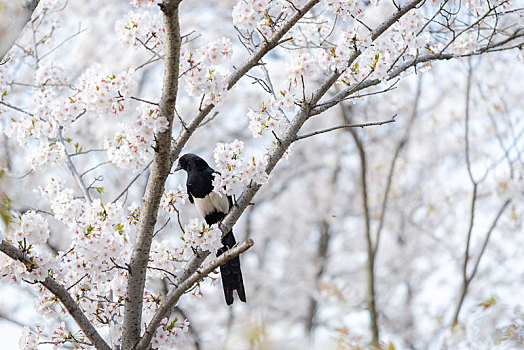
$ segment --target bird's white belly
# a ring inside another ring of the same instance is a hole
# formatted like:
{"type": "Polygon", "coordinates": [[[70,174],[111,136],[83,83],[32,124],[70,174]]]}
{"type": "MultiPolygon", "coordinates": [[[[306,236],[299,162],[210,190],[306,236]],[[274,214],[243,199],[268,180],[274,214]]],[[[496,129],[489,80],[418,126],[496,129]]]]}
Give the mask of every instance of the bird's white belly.
{"type": "Polygon", "coordinates": [[[201,216],[205,218],[209,214],[217,212],[227,213],[229,210],[229,202],[227,196],[222,194],[219,194],[213,191],[207,195],[203,198],[194,198],[194,203],[197,210],[201,216]]]}

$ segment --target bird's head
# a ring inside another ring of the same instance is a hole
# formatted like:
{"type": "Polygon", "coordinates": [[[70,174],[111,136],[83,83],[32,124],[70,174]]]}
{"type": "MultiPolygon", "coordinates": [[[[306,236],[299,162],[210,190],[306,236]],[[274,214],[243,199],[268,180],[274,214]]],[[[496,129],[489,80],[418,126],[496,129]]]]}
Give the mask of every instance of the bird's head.
{"type": "Polygon", "coordinates": [[[181,170],[185,170],[186,172],[195,171],[206,169],[206,168],[210,166],[207,164],[205,160],[194,154],[188,153],[190,154],[186,154],[179,158],[178,164],[175,170],[175,172],[181,170]]]}

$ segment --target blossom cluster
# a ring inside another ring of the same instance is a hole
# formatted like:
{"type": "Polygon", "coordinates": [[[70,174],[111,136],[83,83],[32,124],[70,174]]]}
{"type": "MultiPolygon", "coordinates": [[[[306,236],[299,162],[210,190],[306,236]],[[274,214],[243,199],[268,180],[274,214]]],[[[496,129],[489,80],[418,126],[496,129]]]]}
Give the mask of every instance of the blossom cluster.
{"type": "Polygon", "coordinates": [[[57,95],[51,90],[39,90],[33,96],[32,113],[26,113],[17,115],[12,114],[4,130],[7,137],[11,138],[15,137],[20,146],[26,146],[30,139],[43,139],[46,141],[50,138],[56,137],[56,124],[53,118],[54,112],[51,107],[57,95]]]}
{"type": "Polygon", "coordinates": [[[231,195],[242,190],[244,186],[248,185],[252,182],[259,184],[264,184],[268,182],[269,176],[265,171],[266,163],[265,158],[257,160],[253,157],[244,160],[244,142],[235,140],[231,143],[217,143],[214,152],[214,157],[219,173],[216,173],[213,181],[214,191],[222,194],[231,195]]]}
{"type": "Polygon", "coordinates": [[[151,5],[156,3],[156,0],[132,0],[131,3],[133,6],[137,8],[142,7],[150,7],[151,5]]]}
{"type": "Polygon", "coordinates": [[[164,350],[168,350],[176,348],[180,346],[184,342],[186,335],[188,331],[189,323],[187,320],[181,321],[176,317],[174,320],[170,322],[166,319],[162,320],[162,321],[154,336],[152,340],[152,344],[155,349],[164,350]]]}
{"type": "Polygon", "coordinates": [[[345,20],[348,20],[357,17],[361,17],[363,14],[363,3],[358,0],[343,1],[337,0],[324,0],[323,2],[326,10],[331,13],[335,14],[345,20]]]}
{"type": "Polygon", "coordinates": [[[218,227],[218,223],[210,226],[204,223],[200,223],[198,219],[192,219],[189,224],[184,227],[184,232],[183,239],[185,243],[184,255],[192,254],[192,250],[186,248],[199,248],[205,251],[209,251],[215,254],[222,246],[221,240],[222,232],[218,227]]]}
{"type": "Polygon", "coordinates": [[[336,23],[333,19],[325,15],[319,15],[312,18],[306,23],[298,23],[297,25],[290,29],[290,34],[291,38],[290,42],[299,47],[312,46],[323,46],[318,43],[324,43],[333,33],[333,27],[336,23]]]}
{"type": "Polygon", "coordinates": [[[36,85],[63,85],[67,84],[66,78],[67,74],[62,66],[53,61],[49,61],[41,64],[36,71],[34,79],[36,85]]]}
{"type": "Polygon", "coordinates": [[[177,191],[169,190],[163,194],[160,203],[160,209],[168,213],[172,213],[176,212],[176,206],[178,203],[185,204],[185,200],[186,200],[188,196],[180,184],[177,189],[177,191]]]}
{"type": "Polygon", "coordinates": [[[290,83],[294,86],[301,84],[301,80],[309,76],[313,73],[315,68],[317,67],[316,60],[310,53],[300,54],[300,55],[291,61],[287,68],[288,72],[288,76],[290,83]]]}
{"type": "Polygon", "coordinates": [[[360,34],[357,29],[352,29],[344,34],[336,47],[332,47],[322,52],[318,56],[319,66],[324,69],[344,71],[340,80],[346,84],[361,81],[366,78],[383,80],[387,78],[389,70],[397,60],[397,57],[405,51],[411,55],[415,55],[426,48],[430,38],[425,35],[420,35],[419,31],[424,24],[422,15],[416,9],[410,11],[398,21],[379,38],[372,42],[368,34],[360,34]],[[348,68],[348,62],[357,49],[361,52],[357,59],[353,62],[352,66],[348,68]]]}
{"type": "MultiPolygon", "coordinates": [[[[131,239],[136,233],[139,209],[135,203],[125,211],[121,202],[105,203],[97,198],[91,203],[75,198],[72,190],[64,187],[60,180],[52,180],[38,191],[50,202],[53,216],[69,227],[72,237],[71,248],[55,257],[36,249],[48,240],[49,228],[45,217],[33,212],[27,212],[14,219],[5,238],[17,244],[28,253],[27,263],[23,264],[0,253],[0,277],[8,276],[17,283],[23,279],[40,281],[50,275],[65,286],[69,286],[68,291],[83,310],[90,321],[95,325],[104,324],[109,325],[111,338],[116,342],[121,341],[123,314],[122,308],[127,282],[127,271],[125,267],[129,262],[132,245],[131,239]]],[[[197,247],[215,252],[221,245],[221,231],[216,227],[201,226],[196,222],[187,226],[183,239],[185,245],[177,245],[171,241],[154,241],[151,247],[147,278],[161,278],[167,275],[173,276],[178,272],[193,249],[197,247]]],[[[167,349],[179,344],[184,340],[189,322],[176,320],[169,322],[164,322],[158,330],[153,340],[159,349],[167,349]]],[[[72,334],[59,322],[43,338],[56,345],[71,342],[81,348],[86,341],[81,333],[72,334]]],[[[37,284],[39,298],[38,311],[44,315],[63,314],[68,313],[51,293],[37,284]]],[[[151,317],[157,310],[161,296],[155,297],[146,290],[144,294],[144,318],[151,317]]],[[[19,342],[22,349],[35,349],[42,336],[39,332],[26,331],[19,342]]],[[[171,204],[184,202],[187,196],[179,186],[178,191],[171,191],[165,194],[164,209],[170,213],[171,204]]]]}
{"type": "Polygon", "coordinates": [[[226,74],[222,73],[218,70],[218,65],[223,62],[230,59],[232,55],[232,48],[230,38],[221,38],[223,39],[211,42],[193,52],[186,50],[182,50],[180,58],[180,68],[184,78],[186,90],[189,96],[200,97],[204,95],[211,101],[218,102],[224,95],[227,91],[227,85],[226,74]]]}
{"type": "Polygon", "coordinates": [[[247,31],[249,35],[256,33],[261,40],[266,40],[270,38],[279,25],[279,23],[274,22],[274,18],[279,17],[285,17],[291,15],[305,4],[307,0],[295,0],[291,1],[285,0],[239,0],[233,9],[232,14],[233,22],[238,29],[247,31]]]}
{"type": "Polygon", "coordinates": [[[261,107],[257,110],[249,109],[248,116],[250,120],[249,128],[254,138],[260,138],[265,131],[281,136],[288,121],[286,117],[286,112],[293,113],[296,109],[295,101],[296,99],[292,92],[284,90],[279,92],[279,98],[276,99],[272,97],[267,103],[263,102],[261,107]]]}
{"type": "Polygon", "coordinates": [[[264,20],[264,12],[267,8],[268,4],[267,0],[249,0],[247,1],[241,0],[233,7],[233,21],[236,26],[240,29],[255,30],[260,22],[264,20]]]}
{"type": "Polygon", "coordinates": [[[61,189],[62,185],[61,181],[53,179],[51,179],[47,186],[39,188],[41,194],[50,201],[53,214],[55,218],[61,221],[65,224],[71,227],[77,224],[77,218],[81,217],[85,213],[86,207],[85,202],[75,197],[72,189],[68,188],[61,189]]]}
{"type": "Polygon", "coordinates": [[[150,259],[151,263],[149,267],[148,276],[150,278],[163,278],[166,272],[174,274],[181,268],[181,263],[185,261],[183,248],[174,246],[173,242],[166,240],[162,241],[153,241],[150,252],[150,259]]]}
{"type": "Polygon", "coordinates": [[[49,228],[47,220],[41,215],[32,211],[27,211],[23,215],[14,217],[7,230],[4,238],[16,245],[27,255],[26,261],[22,262],[8,258],[5,254],[1,254],[0,259],[0,279],[7,276],[14,281],[18,282],[22,279],[41,281],[45,279],[48,275],[48,271],[56,269],[56,260],[43,248],[49,237],[49,228]]]}
{"type": "Polygon", "coordinates": [[[479,45],[476,34],[470,32],[464,33],[456,38],[456,39],[451,46],[451,52],[455,55],[459,56],[464,53],[469,52],[473,52],[479,48],[479,45]]]}
{"type": "Polygon", "coordinates": [[[464,3],[471,13],[478,17],[480,17],[485,13],[492,10],[492,9],[500,6],[501,4],[503,9],[507,9],[511,7],[515,2],[511,1],[499,0],[492,1],[482,0],[468,0],[464,3]]]}
{"type": "Polygon", "coordinates": [[[20,146],[26,146],[30,140],[35,139],[39,142],[32,143],[27,154],[33,169],[49,163],[56,164],[63,158],[65,146],[61,141],[58,131],[72,123],[86,112],[92,112],[102,115],[119,115],[125,111],[128,101],[127,97],[134,86],[133,69],[116,74],[110,73],[98,64],[93,65],[85,71],[75,84],[74,91],[71,95],[57,96],[58,89],[55,85],[65,83],[65,73],[57,64],[44,64],[36,71],[35,82],[40,87],[34,93],[30,112],[11,114],[4,131],[8,137],[16,138],[20,146]]]}
{"type": "Polygon", "coordinates": [[[6,64],[2,64],[4,65],[0,65],[0,100],[2,100],[4,96],[8,95],[11,89],[11,87],[12,75],[6,64]]]}
{"type": "Polygon", "coordinates": [[[29,158],[33,169],[35,169],[46,164],[58,164],[62,160],[64,153],[65,148],[62,143],[54,142],[49,142],[41,139],[39,147],[33,148],[29,154],[29,158]]]}
{"type": "Polygon", "coordinates": [[[79,103],[83,109],[90,111],[95,111],[100,114],[107,115],[115,115],[121,113],[125,110],[127,99],[135,84],[134,73],[133,69],[118,73],[112,73],[97,63],[88,68],[79,79],[75,86],[78,92],[74,97],[70,98],[73,102],[79,103]]]}
{"type": "MultiPolygon", "coordinates": [[[[161,12],[158,12],[154,14],[147,10],[143,9],[140,9],[136,11],[131,11],[122,19],[115,23],[115,30],[121,42],[128,46],[138,48],[143,46],[150,50],[160,51],[164,47],[165,39],[165,29],[163,23],[163,16],[161,12]]],[[[142,6],[142,1],[137,0],[134,5],[137,7],[142,6]]],[[[150,5],[151,1],[147,1],[148,5],[150,5]]]]}
{"type": "Polygon", "coordinates": [[[6,237],[11,240],[17,242],[22,242],[28,246],[33,245],[45,244],[49,236],[49,228],[47,220],[43,216],[32,211],[28,211],[21,216],[14,218],[13,222],[9,226],[6,237]]]}
{"type": "Polygon", "coordinates": [[[37,350],[39,343],[41,332],[40,328],[36,327],[36,331],[32,331],[28,326],[24,327],[22,335],[19,340],[19,349],[22,350],[37,350]]]}
{"type": "Polygon", "coordinates": [[[143,169],[153,156],[153,147],[155,144],[155,134],[162,132],[167,128],[168,122],[166,117],[160,115],[159,107],[147,104],[142,104],[135,110],[137,111],[134,123],[130,125],[129,123],[124,124],[119,132],[114,135],[113,139],[106,140],[105,147],[107,150],[107,158],[119,167],[126,169],[131,169],[137,172],[143,169]]]}

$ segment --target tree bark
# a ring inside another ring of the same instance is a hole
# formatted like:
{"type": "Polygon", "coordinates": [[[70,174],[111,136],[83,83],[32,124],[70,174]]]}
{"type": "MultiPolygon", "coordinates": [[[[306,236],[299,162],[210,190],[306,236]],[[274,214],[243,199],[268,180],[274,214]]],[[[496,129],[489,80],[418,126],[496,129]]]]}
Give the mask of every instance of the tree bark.
{"type": "Polygon", "coordinates": [[[164,14],[164,23],[166,31],[166,49],[164,73],[163,91],[160,103],[160,115],[167,118],[168,126],[166,130],[158,134],[155,149],[155,154],[151,172],[146,187],[141,209],[141,213],[135,246],[131,257],[125,304],[122,350],[132,350],[140,337],[142,320],[142,309],[148,259],[158,213],[159,203],[164,190],[165,182],[170,172],[172,164],[169,156],[174,113],[178,88],[179,67],[181,39],[178,12],[180,1],[176,0],[171,1],[167,0],[159,5],[164,14]]]}

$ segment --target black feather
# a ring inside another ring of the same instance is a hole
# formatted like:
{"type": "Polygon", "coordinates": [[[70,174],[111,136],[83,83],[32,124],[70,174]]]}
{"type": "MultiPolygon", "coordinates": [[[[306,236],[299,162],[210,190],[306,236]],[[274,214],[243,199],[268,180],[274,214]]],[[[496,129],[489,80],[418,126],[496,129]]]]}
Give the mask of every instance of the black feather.
{"type": "MultiPolygon", "coordinates": [[[[203,159],[193,154],[186,154],[179,159],[177,170],[180,169],[187,171],[187,179],[186,183],[189,201],[196,204],[194,199],[204,199],[213,192],[213,186],[212,182],[216,171],[209,166],[203,159]]],[[[246,298],[239,257],[236,257],[223,264],[220,268],[224,293],[227,305],[231,305],[234,300],[233,292],[236,290],[241,301],[246,302],[246,298]]],[[[228,196],[228,210],[225,211],[214,206],[212,202],[206,203],[207,209],[212,208],[204,217],[207,224],[212,225],[223,219],[232,205],[232,201],[230,196],[228,196]]],[[[234,246],[236,242],[232,229],[221,240],[223,247],[218,250],[217,256],[219,256],[234,246]]],[[[224,207],[227,205],[223,202],[221,202],[224,207]]],[[[206,199],[211,201],[210,196],[206,199]]]]}

